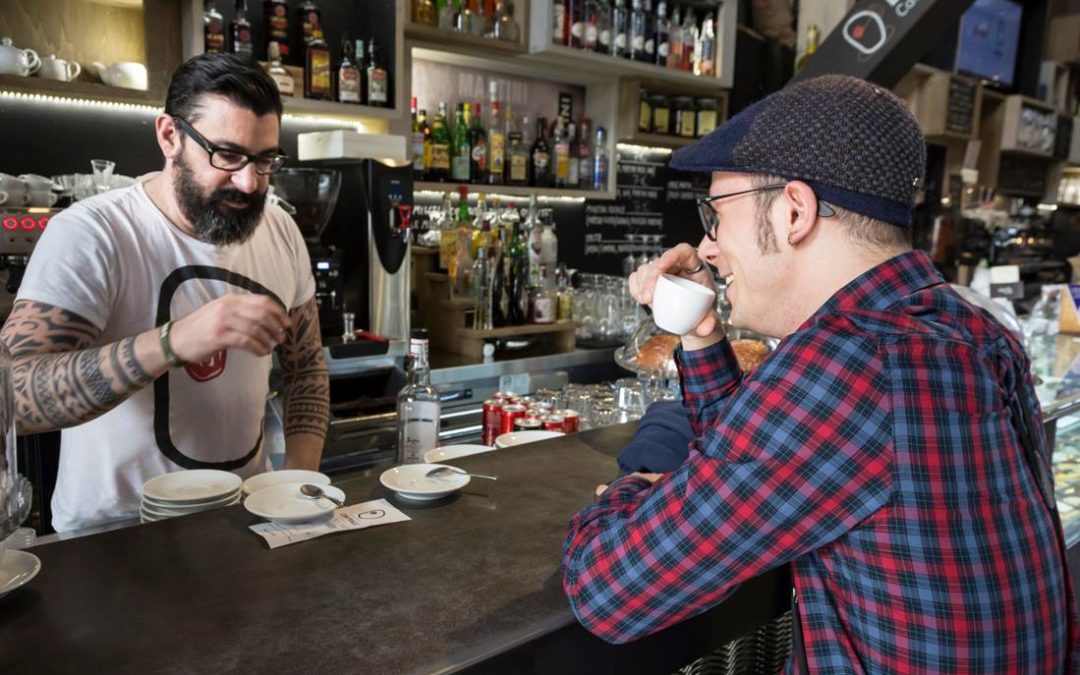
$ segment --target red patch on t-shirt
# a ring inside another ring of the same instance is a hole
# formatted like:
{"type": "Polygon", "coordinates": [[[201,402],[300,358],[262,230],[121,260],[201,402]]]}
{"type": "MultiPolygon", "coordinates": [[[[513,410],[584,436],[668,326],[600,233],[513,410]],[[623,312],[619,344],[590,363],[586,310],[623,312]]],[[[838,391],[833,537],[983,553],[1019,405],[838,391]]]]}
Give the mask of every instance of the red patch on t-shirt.
{"type": "Polygon", "coordinates": [[[205,382],[216,378],[224,372],[226,363],[227,350],[221,350],[203,362],[186,364],[185,369],[189,376],[196,382],[205,382]]]}

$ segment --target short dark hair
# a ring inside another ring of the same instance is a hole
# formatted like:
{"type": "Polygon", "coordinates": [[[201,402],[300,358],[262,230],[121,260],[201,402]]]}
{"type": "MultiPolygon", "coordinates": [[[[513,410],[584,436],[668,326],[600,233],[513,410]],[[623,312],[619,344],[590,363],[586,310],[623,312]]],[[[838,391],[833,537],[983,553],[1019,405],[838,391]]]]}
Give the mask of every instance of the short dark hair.
{"type": "Polygon", "coordinates": [[[224,96],[235,104],[260,116],[274,112],[280,120],[282,108],[280,93],[275,83],[263,69],[249,59],[233,54],[203,54],[187,60],[172,75],[165,105],[165,113],[190,121],[197,120],[201,97],[208,94],[224,96]]]}

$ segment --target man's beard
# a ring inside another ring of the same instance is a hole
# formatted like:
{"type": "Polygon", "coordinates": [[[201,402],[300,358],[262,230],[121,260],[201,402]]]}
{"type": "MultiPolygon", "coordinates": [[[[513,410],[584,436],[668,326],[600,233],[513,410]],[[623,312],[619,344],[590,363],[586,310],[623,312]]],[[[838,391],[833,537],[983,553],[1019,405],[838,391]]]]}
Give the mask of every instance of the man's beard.
{"type": "Polygon", "coordinates": [[[266,192],[245,193],[239,190],[228,188],[217,188],[207,198],[182,154],[178,154],[173,161],[176,167],[175,182],[175,193],[181,211],[193,226],[197,235],[200,239],[219,246],[241,243],[250,238],[257,226],[262,214],[266,198],[266,192]],[[222,203],[226,201],[245,204],[247,208],[235,209],[222,203]]]}

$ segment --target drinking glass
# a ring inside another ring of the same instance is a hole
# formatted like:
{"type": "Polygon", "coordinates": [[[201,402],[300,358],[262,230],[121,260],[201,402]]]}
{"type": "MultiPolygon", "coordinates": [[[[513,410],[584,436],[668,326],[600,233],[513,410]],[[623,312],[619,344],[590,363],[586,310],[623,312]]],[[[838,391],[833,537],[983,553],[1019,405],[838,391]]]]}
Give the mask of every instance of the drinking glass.
{"type": "Polygon", "coordinates": [[[111,179],[115,166],[115,162],[104,159],[92,159],[91,164],[93,172],[93,182],[96,189],[99,193],[109,190],[111,186],[111,179]]]}

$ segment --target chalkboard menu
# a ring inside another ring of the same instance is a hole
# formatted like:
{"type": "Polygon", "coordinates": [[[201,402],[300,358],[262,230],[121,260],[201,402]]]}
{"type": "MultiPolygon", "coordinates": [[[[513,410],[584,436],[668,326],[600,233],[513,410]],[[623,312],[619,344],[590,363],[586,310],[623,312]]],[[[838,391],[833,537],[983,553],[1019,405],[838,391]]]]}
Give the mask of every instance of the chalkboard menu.
{"type": "Polygon", "coordinates": [[[956,77],[950,77],[945,126],[946,131],[963,135],[969,135],[973,132],[977,90],[978,85],[974,82],[956,77]]]}

